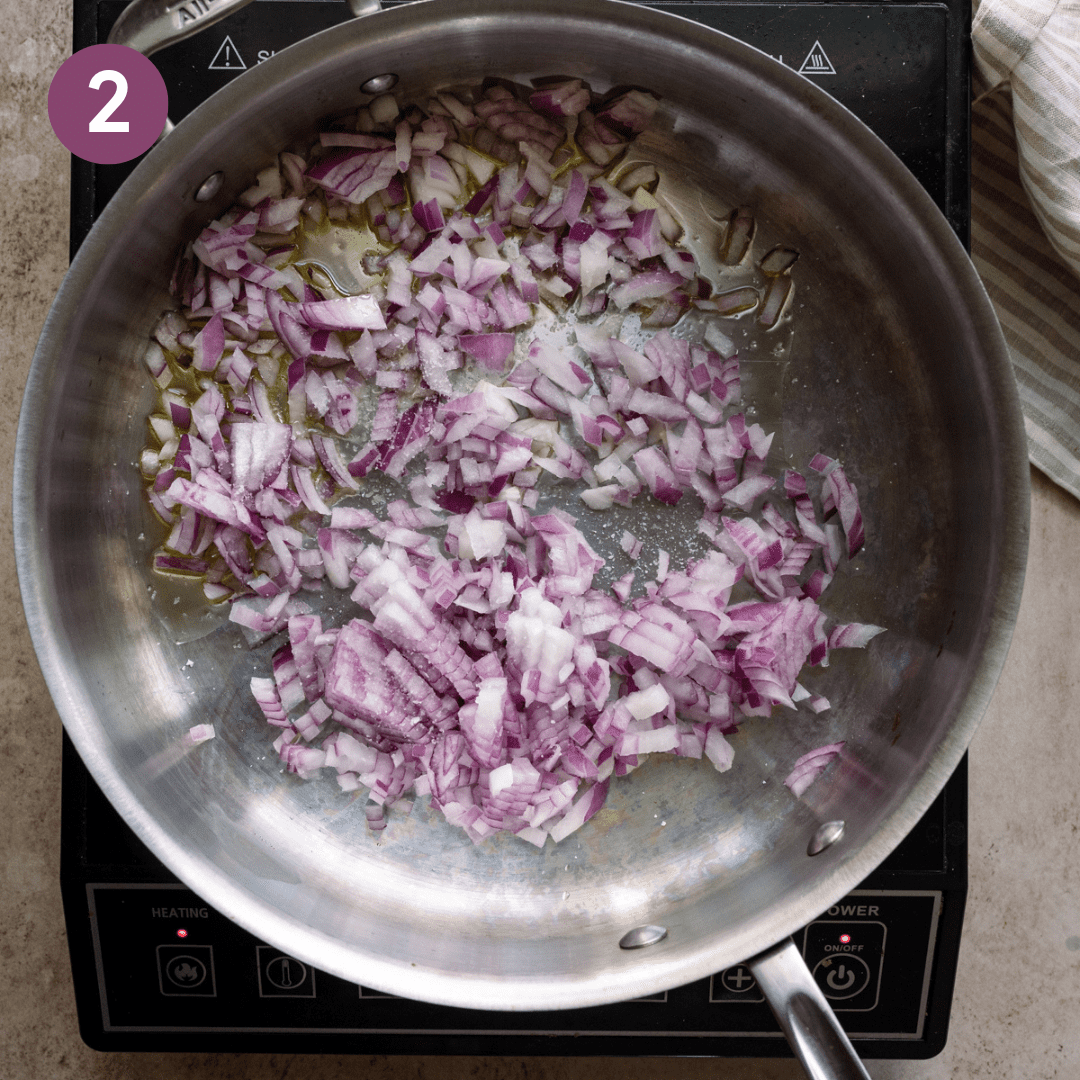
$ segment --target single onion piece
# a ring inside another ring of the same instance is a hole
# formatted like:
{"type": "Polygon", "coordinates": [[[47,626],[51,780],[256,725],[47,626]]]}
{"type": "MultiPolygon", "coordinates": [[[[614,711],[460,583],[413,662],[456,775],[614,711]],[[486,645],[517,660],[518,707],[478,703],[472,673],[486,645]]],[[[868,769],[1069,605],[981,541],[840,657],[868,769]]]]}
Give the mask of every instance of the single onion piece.
{"type": "Polygon", "coordinates": [[[637,559],[640,555],[643,546],[643,542],[628,531],[624,530],[621,539],[620,544],[623,550],[628,554],[631,559],[637,559]]]}
{"type": "Polygon", "coordinates": [[[736,265],[742,261],[748,251],[755,229],[755,221],[751,210],[747,207],[737,207],[730,215],[719,253],[721,261],[729,265],[736,265]]]}
{"type": "Polygon", "coordinates": [[[301,318],[310,327],[320,329],[354,331],[386,329],[386,321],[375,297],[365,294],[302,303],[299,308],[301,318]]]}
{"type": "Polygon", "coordinates": [[[879,634],[884,632],[885,628],[871,624],[859,623],[848,623],[834,627],[828,634],[828,645],[829,649],[840,648],[865,648],[869,641],[879,634]]]}
{"type": "Polygon", "coordinates": [[[792,281],[789,276],[782,274],[770,278],[763,297],[758,319],[758,324],[767,329],[776,325],[792,289],[792,281]]]}
{"type": "Polygon", "coordinates": [[[713,297],[708,303],[718,314],[730,316],[737,315],[754,308],[758,305],[759,297],[757,290],[750,286],[745,286],[713,297]]]}
{"type": "Polygon", "coordinates": [[[709,758],[717,771],[724,772],[731,768],[734,758],[734,750],[716,724],[710,724],[703,748],[704,755],[709,758]]]}
{"type": "Polygon", "coordinates": [[[208,562],[204,559],[160,553],[154,555],[153,568],[160,573],[173,574],[185,576],[199,576],[205,574],[209,568],[208,562]]]}
{"type": "Polygon", "coordinates": [[[564,839],[591,818],[602,807],[607,795],[608,781],[594,783],[578,798],[571,809],[550,831],[551,838],[557,843],[564,839]]]}
{"type": "Polygon", "coordinates": [[[853,558],[864,544],[865,538],[863,519],[856,488],[848,479],[842,466],[836,465],[826,473],[825,481],[831,504],[836,506],[846,538],[849,558],[853,558]]]}
{"type": "Polygon", "coordinates": [[[432,197],[424,203],[413,204],[412,213],[414,218],[427,232],[434,232],[443,228],[444,224],[443,212],[436,197],[432,197]]]}
{"type": "Polygon", "coordinates": [[[516,339],[514,333],[463,334],[458,339],[458,344],[464,352],[475,359],[488,369],[497,372],[503,372],[507,358],[513,353],[516,339]]]}
{"type": "Polygon", "coordinates": [[[544,343],[537,339],[532,342],[529,349],[529,359],[537,369],[546,375],[561,388],[577,396],[582,394],[593,384],[588,375],[572,356],[544,343]]]}
{"type": "Polygon", "coordinates": [[[225,342],[224,325],[220,313],[215,313],[198,333],[194,340],[192,365],[197,371],[209,372],[214,370],[223,355],[225,342]]]}
{"type": "Polygon", "coordinates": [[[597,114],[597,120],[625,137],[629,137],[645,130],[659,106],[659,100],[653,95],[637,89],[632,89],[625,92],[604,106],[597,114]]]}
{"type": "Polygon", "coordinates": [[[617,483],[594,488],[590,488],[581,492],[579,497],[592,509],[599,510],[611,509],[617,495],[622,489],[617,483]]]}
{"type": "Polygon", "coordinates": [[[822,746],[808,752],[797,759],[791,771],[784,782],[796,797],[800,797],[833,759],[838,756],[845,743],[842,741],[822,746]]]}
{"type": "Polygon", "coordinates": [[[167,358],[160,344],[156,341],[151,341],[144,355],[144,360],[155,383],[161,388],[168,386],[172,380],[172,374],[169,368],[167,358]]]}
{"type": "Polygon", "coordinates": [[[683,491],[674,472],[660,447],[652,446],[639,451],[633,457],[634,464],[654,497],[667,505],[675,505],[682,497],[683,491]]]}
{"type": "Polygon", "coordinates": [[[550,117],[560,118],[575,115],[589,105],[590,93],[578,78],[563,81],[537,89],[529,97],[529,103],[533,109],[550,117]]]}
{"type": "Polygon", "coordinates": [[[759,267],[766,276],[773,277],[785,272],[799,259],[799,251],[781,246],[777,246],[770,251],[759,261],[759,267]]]}

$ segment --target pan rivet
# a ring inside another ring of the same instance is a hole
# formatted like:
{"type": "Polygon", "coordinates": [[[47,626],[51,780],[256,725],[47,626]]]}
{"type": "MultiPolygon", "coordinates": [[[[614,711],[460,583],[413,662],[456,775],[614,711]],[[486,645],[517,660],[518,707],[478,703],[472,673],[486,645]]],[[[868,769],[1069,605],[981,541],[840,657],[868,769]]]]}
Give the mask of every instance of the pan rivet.
{"type": "Polygon", "coordinates": [[[398,75],[391,73],[381,74],[370,78],[360,85],[361,92],[371,95],[375,95],[384,93],[391,89],[398,81],[398,75]]]}
{"type": "Polygon", "coordinates": [[[626,950],[637,949],[655,944],[666,938],[668,932],[665,927],[647,924],[633,928],[619,940],[619,947],[626,950]]]}
{"type": "Polygon", "coordinates": [[[812,856],[819,854],[841,839],[844,833],[845,823],[842,819],[823,823],[814,833],[807,848],[807,855],[812,856]]]}
{"type": "Polygon", "coordinates": [[[196,190],[194,197],[196,202],[205,202],[210,200],[220,191],[224,181],[224,173],[218,170],[206,178],[199,186],[196,190]]]}

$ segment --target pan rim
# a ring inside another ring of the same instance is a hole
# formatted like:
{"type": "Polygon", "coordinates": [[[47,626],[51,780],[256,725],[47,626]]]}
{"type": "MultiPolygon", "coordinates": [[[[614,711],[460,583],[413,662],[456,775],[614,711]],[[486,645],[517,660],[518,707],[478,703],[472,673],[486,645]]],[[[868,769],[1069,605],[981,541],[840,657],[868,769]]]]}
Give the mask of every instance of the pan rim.
{"type": "MultiPolygon", "coordinates": [[[[95,780],[139,837],[182,882],[196,881],[215,908],[257,936],[287,939],[297,954],[324,970],[358,982],[339,962],[335,940],[264,910],[251,914],[251,897],[212,864],[180,846],[143,808],[118,769],[99,750],[94,723],[64,678],[64,645],[47,617],[52,579],[38,543],[39,435],[47,405],[54,357],[77,331],[80,298],[110,254],[127,209],[124,200],[153,188],[198,147],[199,128],[185,120],[136,170],[104,212],[74,260],[46,322],[26,386],[16,442],[13,511],[17,571],[30,632],[45,679],[67,730],[95,780]]],[[[872,839],[856,852],[825,853],[819,880],[784,920],[785,937],[861,882],[914,826],[957,767],[990,700],[1007,653],[1021,598],[1027,549],[1028,483],[1026,444],[1008,355],[989,301],[958,239],[917,182],[869,129],[812,83],[736,39],[727,38],[726,50],[750,73],[765,73],[777,92],[794,98],[807,113],[828,116],[867,152],[947,259],[969,299],[970,333],[988,345],[988,374],[995,397],[1005,407],[999,419],[1002,456],[1011,466],[999,494],[1002,526],[997,554],[998,571],[981,659],[960,712],[924,772],[872,839]]],[[[602,1004],[691,981],[715,970],[704,957],[696,967],[680,965],[677,976],[659,954],[641,970],[640,985],[628,990],[625,974],[576,981],[560,990],[557,1004],[551,1005],[552,987],[515,986],[514,1010],[602,1004]]],[[[540,0],[527,6],[547,18],[593,18],[667,34],[687,50],[714,48],[717,33],[683,18],[618,0],[592,0],[588,5],[561,0],[540,0]]],[[[228,116],[233,98],[272,87],[283,73],[316,61],[332,64],[331,35],[340,35],[337,54],[345,54],[352,34],[364,34],[366,27],[346,23],[290,48],[244,75],[252,90],[222,91],[193,114],[201,119],[228,116]]],[[[460,1004],[464,981],[472,1007],[507,1010],[507,981],[424,971],[422,986],[407,978],[408,995],[441,1004],[460,1004]]],[[[401,993],[403,978],[398,965],[366,958],[364,984],[401,993]]],[[[505,15],[506,4],[487,0],[461,0],[446,20],[463,21],[505,15]]],[[[420,17],[399,7],[376,16],[390,33],[420,17]]],[[[739,939],[746,957],[776,943],[758,934],[739,939]]]]}

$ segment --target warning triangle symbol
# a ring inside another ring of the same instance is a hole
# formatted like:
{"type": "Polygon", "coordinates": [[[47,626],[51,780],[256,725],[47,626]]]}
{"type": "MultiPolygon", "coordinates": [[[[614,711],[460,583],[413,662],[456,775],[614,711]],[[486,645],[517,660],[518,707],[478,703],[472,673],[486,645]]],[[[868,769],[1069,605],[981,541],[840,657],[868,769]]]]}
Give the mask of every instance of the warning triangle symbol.
{"type": "Polygon", "coordinates": [[[207,70],[216,70],[239,71],[246,70],[246,65],[228,34],[215,54],[207,70]]]}
{"type": "Polygon", "coordinates": [[[800,74],[835,75],[836,71],[819,41],[815,40],[814,44],[798,71],[800,74]]]}

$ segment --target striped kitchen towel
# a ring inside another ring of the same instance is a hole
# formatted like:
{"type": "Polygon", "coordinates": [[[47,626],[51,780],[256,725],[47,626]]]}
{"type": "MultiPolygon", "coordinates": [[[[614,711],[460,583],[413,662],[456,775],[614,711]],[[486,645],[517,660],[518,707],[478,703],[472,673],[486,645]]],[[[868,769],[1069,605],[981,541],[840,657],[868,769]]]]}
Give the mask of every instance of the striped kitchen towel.
{"type": "Polygon", "coordinates": [[[1032,463],[1072,494],[1080,498],[1080,2],[1076,0],[980,0],[974,8],[972,34],[975,67],[972,130],[972,258],[999,316],[1016,375],[1032,463]]]}

